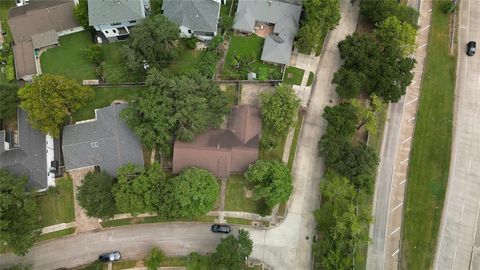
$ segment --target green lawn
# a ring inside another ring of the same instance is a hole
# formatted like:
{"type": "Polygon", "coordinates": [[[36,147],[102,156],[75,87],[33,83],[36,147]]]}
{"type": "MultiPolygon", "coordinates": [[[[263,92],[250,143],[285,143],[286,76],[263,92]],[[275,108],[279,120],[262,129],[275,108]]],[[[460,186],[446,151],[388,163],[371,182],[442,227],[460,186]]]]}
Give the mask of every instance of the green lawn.
{"type": "Polygon", "coordinates": [[[287,135],[284,136],[280,135],[274,130],[264,125],[262,128],[262,136],[259,149],[259,159],[270,160],[275,160],[282,161],[287,135]]]}
{"type": "Polygon", "coordinates": [[[157,216],[148,217],[140,218],[131,218],[115,220],[109,220],[101,222],[102,227],[104,228],[122,226],[137,224],[159,223],[172,222],[200,222],[213,223],[216,218],[212,216],[208,216],[204,215],[206,216],[202,216],[194,218],[189,218],[170,220],[163,217],[157,216]]]}
{"type": "Polygon", "coordinates": [[[71,177],[67,176],[56,181],[56,188],[50,188],[45,192],[41,193],[36,199],[40,214],[40,221],[39,228],[40,228],[61,223],[66,223],[74,221],[75,218],[74,209],[73,186],[71,177]]]}
{"type": "Polygon", "coordinates": [[[296,150],[300,133],[303,122],[304,117],[301,115],[300,114],[297,118],[295,126],[295,129],[292,141],[292,143],[289,155],[288,163],[287,165],[290,170],[292,170],[293,164],[295,158],[296,150]]]}
{"type": "Polygon", "coordinates": [[[239,94],[237,90],[237,86],[235,85],[228,85],[227,87],[226,85],[225,95],[227,96],[228,104],[229,108],[233,106],[234,106],[238,105],[238,100],[239,94]]]}
{"type": "Polygon", "coordinates": [[[271,78],[277,79],[281,79],[281,71],[279,66],[265,63],[260,60],[261,54],[263,49],[264,39],[253,34],[245,37],[239,36],[235,36],[231,37],[229,48],[226,57],[223,72],[223,76],[227,78],[234,78],[238,76],[239,79],[246,80],[248,72],[251,71],[257,73],[257,79],[264,80],[271,78]],[[233,63],[236,57],[238,59],[247,59],[251,57],[253,62],[243,68],[239,71],[235,68],[233,63]]]}
{"type": "Polygon", "coordinates": [[[133,74],[127,67],[124,56],[123,49],[125,42],[116,42],[114,43],[107,43],[102,45],[104,53],[105,59],[103,64],[104,72],[105,79],[106,83],[114,83],[137,82],[144,81],[145,74],[138,72],[133,74]]]}
{"type": "Polygon", "coordinates": [[[253,198],[246,198],[244,190],[245,188],[252,189],[246,181],[244,176],[240,174],[236,175],[232,175],[228,178],[227,182],[227,186],[225,202],[225,211],[239,211],[255,213],[262,214],[268,214],[265,204],[262,200],[256,200],[252,197],[253,198]]]}
{"type": "Polygon", "coordinates": [[[283,83],[287,84],[296,85],[300,85],[302,81],[304,74],[305,70],[301,69],[291,66],[287,68],[285,73],[283,83]]]}
{"type": "Polygon", "coordinates": [[[94,99],[90,101],[80,109],[73,114],[74,121],[80,121],[89,119],[93,119],[95,117],[94,112],[95,109],[102,108],[108,106],[115,100],[124,100],[129,101],[134,95],[136,93],[143,90],[143,87],[139,86],[133,87],[95,87],[94,90],[96,95],[94,99]]]}
{"type": "Polygon", "coordinates": [[[74,233],[75,233],[76,228],[68,228],[63,230],[45,234],[41,235],[40,235],[36,238],[36,242],[40,242],[49,240],[66,236],[70,235],[74,233]]]}
{"type": "Polygon", "coordinates": [[[452,136],[452,128],[456,58],[449,54],[449,17],[443,13],[442,7],[448,0],[434,1],[428,48],[427,60],[423,77],[415,130],[407,184],[406,209],[404,215],[404,221],[400,269],[430,269],[433,261],[437,243],[437,239],[444,202],[446,188],[449,172],[452,136]]]}
{"type": "Polygon", "coordinates": [[[252,225],[252,221],[248,219],[237,218],[227,217],[226,220],[227,223],[230,224],[249,225],[252,225]]]}
{"type": "Polygon", "coordinates": [[[60,47],[49,49],[41,55],[41,61],[42,73],[46,73],[62,75],[75,80],[80,83],[84,80],[89,79],[96,79],[95,69],[93,65],[89,62],[85,56],[84,49],[93,44],[90,32],[86,31],[83,31],[78,33],[72,34],[66,36],[60,37],[60,47]]]}
{"type": "Polygon", "coordinates": [[[307,86],[311,86],[313,82],[314,78],[314,76],[315,76],[313,72],[310,72],[309,75],[307,82],[307,86]]]}
{"type": "Polygon", "coordinates": [[[201,60],[204,53],[203,51],[197,50],[193,50],[185,48],[183,48],[180,53],[179,57],[176,61],[169,65],[167,69],[173,73],[175,74],[188,73],[196,71],[198,68],[198,64],[201,60]]]}

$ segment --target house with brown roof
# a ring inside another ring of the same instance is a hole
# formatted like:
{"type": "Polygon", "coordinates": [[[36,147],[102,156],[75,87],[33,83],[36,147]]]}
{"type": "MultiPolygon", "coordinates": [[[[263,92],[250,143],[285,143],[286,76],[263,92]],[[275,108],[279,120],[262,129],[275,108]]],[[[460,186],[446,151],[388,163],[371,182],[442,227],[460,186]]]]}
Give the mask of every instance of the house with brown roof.
{"type": "Polygon", "coordinates": [[[177,140],[174,145],[173,162],[173,173],[179,173],[180,171],[189,167],[197,167],[207,169],[219,178],[226,178],[232,173],[240,173],[246,171],[249,165],[255,162],[258,158],[258,152],[261,130],[262,126],[259,107],[243,105],[232,108],[228,128],[224,129],[212,129],[205,133],[199,135],[191,142],[182,142],[177,140]]]}
{"type": "Polygon", "coordinates": [[[33,76],[39,73],[38,53],[40,49],[58,45],[59,41],[58,37],[67,34],[83,30],[76,21],[73,16],[72,12],[74,5],[73,0],[58,0],[52,1],[46,0],[42,1],[38,0],[32,0],[28,5],[12,8],[9,12],[8,19],[8,23],[13,36],[14,44],[13,48],[16,76],[17,80],[23,80],[27,81],[31,80],[33,76]]]}

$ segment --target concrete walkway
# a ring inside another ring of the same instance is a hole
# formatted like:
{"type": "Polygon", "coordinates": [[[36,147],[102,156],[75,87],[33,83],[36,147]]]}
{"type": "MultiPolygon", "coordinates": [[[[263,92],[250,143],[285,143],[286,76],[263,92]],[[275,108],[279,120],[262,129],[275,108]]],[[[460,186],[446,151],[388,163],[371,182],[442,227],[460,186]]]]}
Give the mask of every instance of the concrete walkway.
{"type": "Polygon", "coordinates": [[[416,41],[417,48],[414,57],[417,63],[414,69],[414,77],[411,85],[407,88],[405,96],[397,103],[390,106],[390,115],[382,148],[381,162],[377,177],[374,201],[374,222],[370,229],[370,235],[372,242],[369,248],[367,262],[367,269],[397,269],[401,253],[400,249],[403,218],[404,200],[408,169],[415,123],[415,118],[417,110],[424,64],[427,53],[427,45],[431,16],[432,0],[409,0],[408,4],[416,9],[420,7],[419,30],[416,41]]]}
{"type": "Polygon", "coordinates": [[[335,87],[331,82],[334,73],[340,68],[341,61],[337,43],[355,31],[358,20],[359,8],[359,1],[341,0],[341,20],[338,27],[328,35],[316,74],[317,79],[313,85],[310,101],[299,140],[296,158],[293,166],[294,188],[288,208],[288,214],[280,225],[270,230],[249,229],[254,243],[253,254],[249,257],[262,261],[271,268],[276,269],[301,270],[312,269],[312,252],[313,236],[315,232],[315,223],[313,211],[319,207],[319,184],[323,173],[323,161],[317,154],[317,142],[323,134],[326,126],[326,121],[321,117],[325,106],[333,105],[337,98],[335,87]]]}
{"type": "Polygon", "coordinates": [[[56,224],[51,226],[50,226],[42,228],[41,233],[41,234],[45,234],[63,230],[70,228],[76,227],[77,226],[77,222],[73,221],[75,222],[65,223],[56,224]]]}
{"type": "Polygon", "coordinates": [[[293,89],[300,98],[302,106],[308,106],[308,101],[310,97],[312,86],[307,86],[309,74],[312,72],[315,74],[317,68],[320,61],[320,56],[315,56],[315,50],[309,55],[303,54],[296,52],[292,53],[292,58],[290,64],[290,66],[296,67],[304,70],[304,75],[303,73],[302,81],[300,85],[293,85],[293,89]]]}

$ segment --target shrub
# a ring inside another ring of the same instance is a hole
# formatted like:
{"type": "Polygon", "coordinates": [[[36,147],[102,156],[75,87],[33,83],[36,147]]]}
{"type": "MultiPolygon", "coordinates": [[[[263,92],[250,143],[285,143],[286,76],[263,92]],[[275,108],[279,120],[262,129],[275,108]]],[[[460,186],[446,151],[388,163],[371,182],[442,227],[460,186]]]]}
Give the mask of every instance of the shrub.
{"type": "Polygon", "coordinates": [[[88,60],[92,63],[97,65],[104,61],[104,53],[103,49],[100,45],[96,44],[92,44],[94,45],[90,45],[86,50],[85,48],[85,54],[88,60]]]}
{"type": "Polygon", "coordinates": [[[196,48],[196,44],[198,40],[196,37],[193,37],[185,39],[185,44],[188,49],[192,49],[192,50],[196,48]]]}

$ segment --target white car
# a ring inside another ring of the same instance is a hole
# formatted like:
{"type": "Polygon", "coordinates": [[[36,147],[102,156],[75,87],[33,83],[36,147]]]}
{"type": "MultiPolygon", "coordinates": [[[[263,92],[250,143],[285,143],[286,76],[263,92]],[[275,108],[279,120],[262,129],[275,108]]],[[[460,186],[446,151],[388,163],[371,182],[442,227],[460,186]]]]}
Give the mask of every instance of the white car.
{"type": "Polygon", "coordinates": [[[17,7],[21,6],[26,5],[29,3],[29,0],[15,0],[16,5],[17,7]]]}

